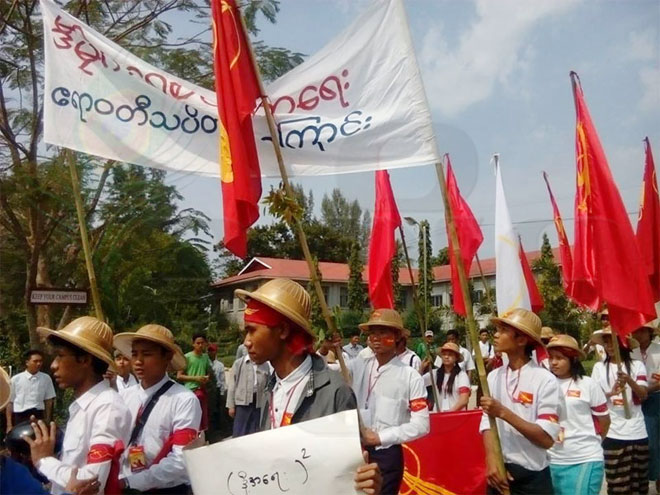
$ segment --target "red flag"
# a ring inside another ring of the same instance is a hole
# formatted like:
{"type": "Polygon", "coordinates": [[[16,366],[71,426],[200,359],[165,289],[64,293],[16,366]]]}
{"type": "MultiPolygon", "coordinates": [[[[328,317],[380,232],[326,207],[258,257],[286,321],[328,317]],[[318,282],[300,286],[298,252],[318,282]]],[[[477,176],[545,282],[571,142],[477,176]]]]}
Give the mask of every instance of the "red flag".
{"type": "Polygon", "coordinates": [[[550,186],[547,174],[543,171],[543,176],[546,183],[553,209],[553,219],[557,232],[559,244],[562,273],[562,278],[564,290],[567,292],[570,284],[572,273],[572,257],[571,250],[564,226],[557,203],[556,202],[550,186]]]}
{"type": "Polygon", "coordinates": [[[431,429],[429,434],[417,440],[403,445],[404,459],[404,474],[400,494],[486,494],[486,476],[485,453],[479,427],[482,414],[481,410],[470,411],[445,413],[431,413],[430,418],[431,429]],[[439,444],[450,448],[438,448],[439,444]]]}
{"type": "Polygon", "coordinates": [[[369,297],[373,308],[394,308],[393,285],[391,271],[391,262],[396,253],[396,245],[393,231],[401,225],[401,220],[393,194],[387,170],[380,170],[375,173],[376,182],[375,206],[373,224],[369,247],[368,273],[369,291],[369,297]]]}
{"type": "Polygon", "coordinates": [[[214,66],[216,86],[216,95],[220,121],[220,160],[223,203],[224,245],[233,253],[242,258],[247,255],[247,230],[259,217],[258,201],[261,195],[261,177],[251,117],[260,93],[258,80],[251,59],[250,50],[235,0],[211,0],[212,11],[214,44],[214,66]]]}
{"type": "Polygon", "coordinates": [[[609,316],[612,327],[623,337],[656,317],[652,294],[645,267],[623,202],[613,179],[603,150],[583,96],[583,92],[577,75],[573,71],[571,75],[576,111],[576,141],[577,187],[575,207],[575,234],[573,268],[570,296],[576,301],[595,310],[604,302],[608,304],[609,316]]]}
{"type": "Polygon", "coordinates": [[[532,271],[528,261],[520,237],[519,239],[519,256],[529,296],[532,311],[536,313],[540,312],[544,307],[544,303],[538,288],[532,271]]]}
{"type": "Polygon", "coordinates": [[[660,301],[660,200],[658,189],[657,179],[653,157],[648,137],[644,139],[645,151],[645,167],[637,229],[637,241],[651,286],[654,301],[660,301]]]}
{"type": "MultiPolygon", "coordinates": [[[[462,198],[453,172],[448,154],[446,154],[447,166],[447,186],[448,198],[459,243],[462,261],[466,275],[469,277],[472,262],[483,240],[483,235],[477,222],[466,201],[462,198]]],[[[459,279],[458,268],[455,258],[448,225],[446,223],[450,264],[451,268],[451,280],[453,296],[453,311],[459,315],[466,316],[466,311],[459,279]]]]}

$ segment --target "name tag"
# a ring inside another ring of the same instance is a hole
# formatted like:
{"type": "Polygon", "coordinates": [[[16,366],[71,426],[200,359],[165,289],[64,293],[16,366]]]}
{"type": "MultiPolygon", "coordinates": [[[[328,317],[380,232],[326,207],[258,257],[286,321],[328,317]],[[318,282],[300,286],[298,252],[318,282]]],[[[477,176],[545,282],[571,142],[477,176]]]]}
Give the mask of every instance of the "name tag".
{"type": "Polygon", "coordinates": [[[579,390],[568,390],[567,393],[567,397],[579,398],[581,395],[581,391],[579,390]]]}
{"type": "Polygon", "coordinates": [[[613,398],[612,401],[613,406],[624,406],[624,400],[621,398],[613,398]]]}
{"type": "Polygon", "coordinates": [[[526,392],[524,392],[520,391],[517,400],[521,403],[525,405],[530,405],[533,403],[533,399],[534,397],[532,393],[526,392]]]}
{"type": "Polygon", "coordinates": [[[140,445],[141,446],[133,446],[129,447],[128,452],[128,459],[130,468],[132,472],[139,472],[145,470],[147,467],[146,457],[145,454],[144,447],[140,445]]]}

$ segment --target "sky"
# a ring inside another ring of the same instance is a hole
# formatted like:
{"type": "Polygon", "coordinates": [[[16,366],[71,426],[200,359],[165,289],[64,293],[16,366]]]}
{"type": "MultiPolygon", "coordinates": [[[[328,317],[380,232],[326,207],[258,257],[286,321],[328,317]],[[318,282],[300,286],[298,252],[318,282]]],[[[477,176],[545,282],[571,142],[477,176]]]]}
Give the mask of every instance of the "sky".
{"type": "MultiPolygon", "coordinates": [[[[543,233],[547,233],[554,247],[557,243],[550,204],[541,171],[547,171],[571,241],[573,236],[573,204],[575,192],[575,116],[569,73],[572,69],[579,74],[586,99],[617,185],[635,227],[644,165],[643,138],[648,135],[656,156],[660,158],[660,0],[404,0],[415,50],[429,102],[439,151],[450,155],[460,188],[481,226],[485,238],[478,255],[483,259],[494,256],[495,179],[491,162],[492,153],[499,153],[510,215],[527,251],[540,248],[543,233]]],[[[281,0],[276,25],[261,22],[259,37],[268,44],[311,55],[337,35],[367,5],[367,0],[281,0]]],[[[401,215],[430,221],[434,252],[447,245],[442,202],[434,166],[391,170],[391,182],[401,215]]],[[[222,240],[222,210],[219,181],[213,179],[169,173],[169,180],[184,197],[181,206],[197,208],[210,217],[214,243],[222,240]]],[[[323,195],[338,187],[349,200],[358,199],[363,208],[374,209],[374,173],[365,173],[294,179],[315,194],[317,212],[323,195]]],[[[406,226],[406,236],[415,256],[416,227],[406,226]]],[[[266,179],[262,185],[265,193],[279,181],[266,179]]],[[[260,224],[272,223],[272,218],[261,216],[260,224]]]]}

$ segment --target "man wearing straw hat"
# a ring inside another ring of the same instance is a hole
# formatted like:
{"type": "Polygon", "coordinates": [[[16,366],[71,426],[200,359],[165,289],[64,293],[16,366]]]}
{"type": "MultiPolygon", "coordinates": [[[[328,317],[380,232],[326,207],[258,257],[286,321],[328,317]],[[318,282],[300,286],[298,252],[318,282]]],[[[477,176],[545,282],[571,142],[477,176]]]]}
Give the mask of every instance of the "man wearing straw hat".
{"type": "Polygon", "coordinates": [[[367,322],[359,325],[360,329],[367,334],[374,355],[370,358],[351,360],[350,367],[353,378],[353,386],[364,423],[363,436],[363,445],[368,449],[371,459],[376,461],[383,475],[383,493],[390,494],[398,493],[403,475],[403,450],[401,444],[426,435],[430,429],[427,394],[422,377],[415,369],[403,363],[397,356],[396,344],[405,332],[401,317],[398,312],[392,309],[375,309],[367,322]]]}
{"type": "MultiPolygon", "coordinates": [[[[261,429],[266,430],[287,426],[356,408],[355,395],[338,372],[328,369],[322,358],[314,353],[312,347],[316,337],[310,323],[311,302],[308,294],[301,285],[288,279],[279,278],[269,281],[252,293],[238,288],[234,294],[247,303],[244,314],[245,332],[244,343],[251,360],[259,366],[269,361],[274,370],[267,385],[266,402],[261,418],[261,429]]],[[[380,476],[376,464],[366,464],[359,467],[355,477],[357,489],[369,494],[379,494],[380,476]]]]}
{"type": "Polygon", "coordinates": [[[122,459],[120,480],[123,487],[139,492],[154,494],[189,494],[189,480],[183,458],[183,448],[197,438],[202,414],[201,407],[197,398],[190,390],[169,378],[168,370],[179,371],[185,368],[186,360],[169,329],[158,324],[148,324],[133,332],[127,332],[115,335],[114,346],[121,352],[132,357],[133,369],[139,380],[139,384],[123,391],[122,396],[130,412],[132,427],[122,459]]]}
{"type": "Polygon", "coordinates": [[[498,368],[488,374],[488,383],[492,397],[481,397],[480,404],[484,411],[480,427],[486,451],[489,492],[503,493],[508,488],[512,495],[525,494],[551,495],[553,491],[547,449],[551,448],[558,437],[560,430],[558,419],[559,395],[556,379],[549,371],[535,363],[531,357],[535,348],[542,346],[540,318],[529,310],[518,308],[500,317],[494,317],[490,319],[496,328],[494,343],[496,352],[508,353],[509,364],[498,368]],[[494,454],[494,440],[490,430],[488,415],[496,418],[507,473],[505,478],[500,476],[494,454]]]}
{"type": "Polygon", "coordinates": [[[36,440],[26,439],[30,445],[33,464],[52,484],[52,494],[66,493],[65,488],[75,467],[79,469],[78,477],[84,479],[98,476],[101,493],[113,494],[118,492],[117,476],[119,455],[124,441],[130,432],[130,414],[118,394],[102,377],[107,369],[115,367],[112,352],[112,330],[107,324],[93,317],[85,316],[73,321],[59,331],[41,327],[36,331],[54,347],[55,355],[51,368],[56,382],[61,389],[72,388],[75,400],[69,407],[69,416],[64,437],[60,459],[54,458],[54,442],[55,424],[51,422],[49,429],[41,419],[37,424],[33,423],[36,440]]]}

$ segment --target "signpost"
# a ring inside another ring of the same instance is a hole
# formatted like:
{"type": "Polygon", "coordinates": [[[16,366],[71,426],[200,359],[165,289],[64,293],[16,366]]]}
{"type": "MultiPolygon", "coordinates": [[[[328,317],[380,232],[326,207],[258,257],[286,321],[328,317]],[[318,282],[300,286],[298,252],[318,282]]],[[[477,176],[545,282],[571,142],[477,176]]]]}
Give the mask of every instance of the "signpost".
{"type": "Polygon", "coordinates": [[[82,305],[88,305],[88,292],[84,290],[66,289],[34,289],[30,291],[30,303],[35,305],[44,304],[82,305]]]}

